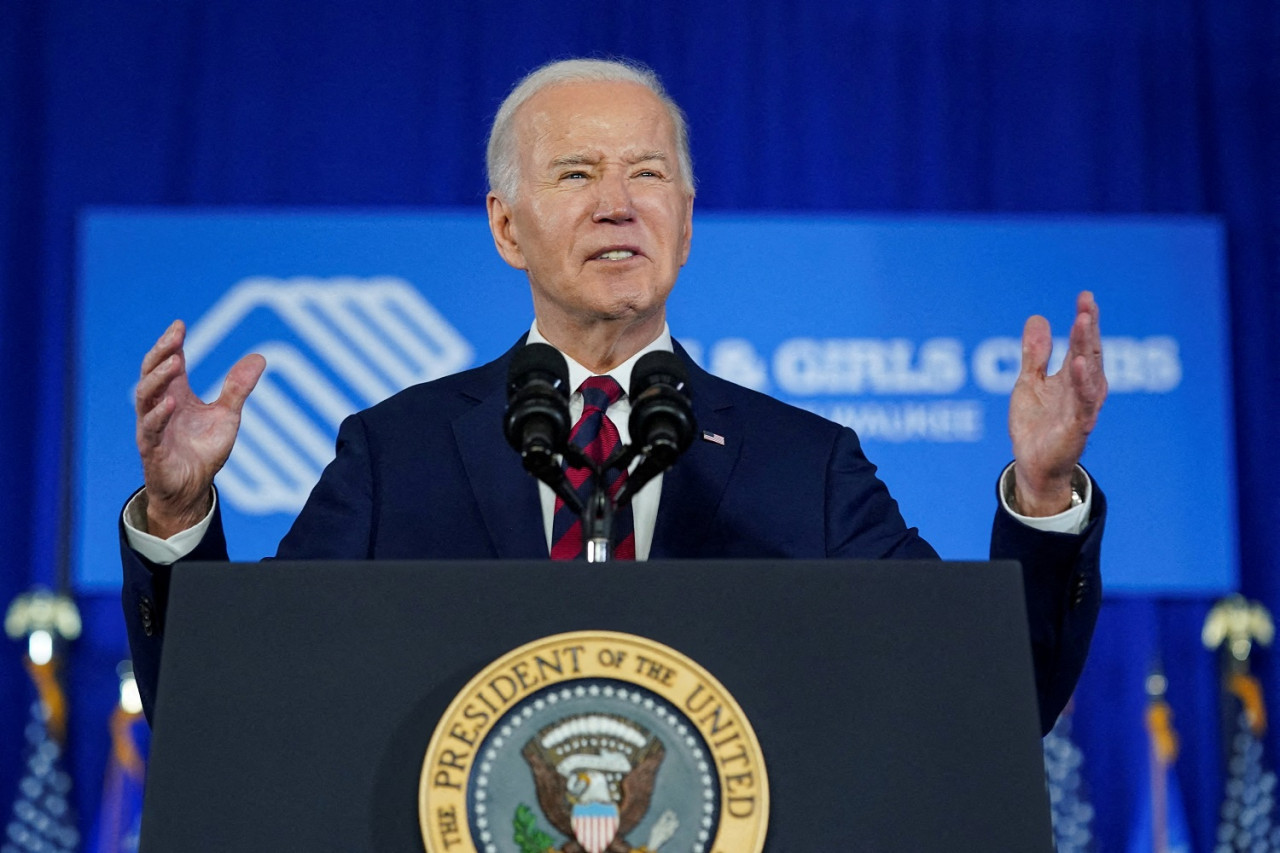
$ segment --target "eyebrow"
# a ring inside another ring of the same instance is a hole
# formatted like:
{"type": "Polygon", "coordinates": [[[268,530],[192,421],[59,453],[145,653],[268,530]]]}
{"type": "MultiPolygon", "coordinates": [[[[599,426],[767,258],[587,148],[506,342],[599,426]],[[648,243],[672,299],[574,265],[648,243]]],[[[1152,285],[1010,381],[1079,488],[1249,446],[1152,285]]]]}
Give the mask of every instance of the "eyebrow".
{"type": "MultiPolygon", "coordinates": [[[[558,156],[551,161],[551,167],[556,168],[579,166],[596,165],[601,159],[599,155],[578,153],[558,156]]],[[[665,153],[659,150],[653,150],[630,154],[625,157],[626,162],[630,165],[651,161],[667,162],[668,158],[665,153]]]]}
{"type": "Polygon", "coordinates": [[[599,157],[582,154],[571,154],[556,157],[551,162],[551,166],[554,168],[573,166],[593,165],[598,162],[599,157]]]}
{"type": "Polygon", "coordinates": [[[652,150],[654,151],[643,152],[633,155],[628,158],[628,163],[633,164],[649,161],[655,161],[666,162],[668,158],[664,152],[659,150],[652,150]]]}

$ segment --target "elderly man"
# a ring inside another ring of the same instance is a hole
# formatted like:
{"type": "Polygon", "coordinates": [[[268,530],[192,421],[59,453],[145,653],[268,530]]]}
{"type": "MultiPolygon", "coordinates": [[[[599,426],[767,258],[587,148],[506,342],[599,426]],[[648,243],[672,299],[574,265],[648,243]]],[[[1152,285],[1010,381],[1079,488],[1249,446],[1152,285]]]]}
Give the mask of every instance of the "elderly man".
{"type": "MultiPolygon", "coordinates": [[[[685,119],[649,70],[614,61],[572,60],[544,66],[521,81],[499,109],[490,135],[488,217],[495,245],[506,262],[528,274],[536,319],[527,335],[496,362],[407,390],[343,422],[336,454],[280,548],[280,558],[530,558],[574,555],[560,547],[563,519],[551,490],[527,477],[502,436],[506,370],[513,353],[530,342],[549,342],[568,360],[574,417],[598,407],[626,441],[627,402],[610,380],[583,380],[605,374],[625,389],[635,360],[650,350],[674,350],[687,364],[697,420],[725,443],[697,442],[671,471],[642,488],[634,502],[634,541],[619,553],[640,558],[936,558],[936,552],[903,520],[852,431],[704,373],[671,339],[664,306],[691,246],[694,188],[685,119]]],[[[1046,730],[1064,705],[1082,668],[1100,600],[1098,565],[1104,499],[1077,464],[1106,393],[1095,302],[1088,292],[1078,298],[1067,358],[1059,374],[1045,376],[1051,341],[1047,321],[1033,316],[1024,329],[1022,372],[1009,404],[1014,462],[1002,476],[992,539],[992,555],[1023,560],[1042,720],[1046,730]]],[[[177,560],[227,558],[212,481],[232,449],[242,406],[265,366],[262,357],[250,354],[231,370],[219,399],[204,405],[189,389],[183,356],[184,326],[175,322],[145,357],[137,393],[137,438],[146,482],[123,512],[124,602],[136,666],[148,706],[154,694],[170,565],[177,560]]]]}

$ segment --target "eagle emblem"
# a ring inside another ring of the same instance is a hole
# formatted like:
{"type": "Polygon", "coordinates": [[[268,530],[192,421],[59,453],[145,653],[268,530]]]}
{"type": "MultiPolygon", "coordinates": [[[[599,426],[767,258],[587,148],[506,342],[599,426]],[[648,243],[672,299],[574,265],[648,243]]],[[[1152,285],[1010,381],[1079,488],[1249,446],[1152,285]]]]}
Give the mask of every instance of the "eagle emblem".
{"type": "Polygon", "coordinates": [[[768,818],[768,791],[761,748],[741,709],[716,678],[679,652],[647,638],[610,631],[577,631],[540,638],[509,652],[476,675],[446,709],[428,745],[419,782],[419,820],[427,853],[762,853],[768,818]]]}
{"type": "Polygon", "coordinates": [[[560,853],[652,853],[674,834],[679,824],[673,812],[667,812],[656,822],[644,847],[633,847],[626,839],[648,812],[656,777],[666,751],[661,741],[643,726],[624,717],[608,714],[590,713],[563,718],[543,728],[523,747],[522,754],[532,770],[538,803],[547,820],[568,839],[560,853]]]}

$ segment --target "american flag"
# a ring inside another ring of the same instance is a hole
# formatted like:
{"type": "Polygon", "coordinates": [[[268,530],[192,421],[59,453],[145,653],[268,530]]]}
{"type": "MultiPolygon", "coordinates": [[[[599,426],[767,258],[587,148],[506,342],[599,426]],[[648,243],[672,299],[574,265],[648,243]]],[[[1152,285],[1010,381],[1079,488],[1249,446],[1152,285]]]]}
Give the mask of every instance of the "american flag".
{"type": "Polygon", "coordinates": [[[722,435],[709,431],[705,430],[701,433],[704,440],[721,446],[725,446],[725,439],[722,435]]]}
{"type": "Polygon", "coordinates": [[[1147,785],[1139,804],[1128,846],[1128,853],[1191,853],[1191,838],[1176,763],[1180,747],[1179,737],[1174,727],[1174,713],[1165,698],[1167,681],[1160,668],[1156,667],[1146,680],[1148,699],[1144,717],[1148,740],[1148,768],[1147,785]]]}
{"type": "Polygon", "coordinates": [[[1271,645],[1276,628],[1265,606],[1237,594],[1216,603],[1206,619],[1201,638],[1205,647],[1218,653],[1223,695],[1224,730],[1224,749],[1227,753],[1227,776],[1214,853],[1225,853],[1280,850],[1280,829],[1276,825],[1277,776],[1266,764],[1262,739],[1266,731],[1267,720],[1262,688],[1257,678],[1250,673],[1250,656],[1255,643],[1271,645]]]}
{"type": "Polygon", "coordinates": [[[0,842],[0,853],[77,853],[80,839],[70,802],[71,776],[62,768],[66,715],[65,701],[51,662],[39,665],[28,662],[28,670],[38,689],[38,695],[31,704],[29,719],[24,731],[26,754],[23,774],[14,798],[4,837],[0,842]]]}
{"type": "Polygon", "coordinates": [[[1256,678],[1244,672],[1234,672],[1226,681],[1226,690],[1231,694],[1236,711],[1234,732],[1231,737],[1228,773],[1214,853],[1233,853],[1237,851],[1280,850],[1280,829],[1276,821],[1277,778],[1275,772],[1266,766],[1261,737],[1265,733],[1266,719],[1261,688],[1256,678]]]}
{"type": "Polygon", "coordinates": [[[1095,849],[1093,830],[1094,809],[1089,801],[1082,773],[1083,753],[1071,736],[1073,707],[1070,703],[1043,741],[1044,759],[1051,810],[1052,825],[1057,853],[1089,853],[1095,849]]]}
{"type": "Polygon", "coordinates": [[[110,718],[111,751],[105,775],[98,821],[87,849],[96,853],[136,853],[139,847],[146,756],[149,748],[150,731],[141,711],[141,703],[131,665],[124,662],[118,669],[121,680],[121,697],[110,718]]]}

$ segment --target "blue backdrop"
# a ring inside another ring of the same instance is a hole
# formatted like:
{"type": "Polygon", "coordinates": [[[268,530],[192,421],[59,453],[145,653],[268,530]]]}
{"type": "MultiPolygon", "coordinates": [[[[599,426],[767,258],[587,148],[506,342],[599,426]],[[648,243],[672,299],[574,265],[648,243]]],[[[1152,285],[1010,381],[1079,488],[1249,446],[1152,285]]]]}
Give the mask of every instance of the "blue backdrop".
{"type": "MultiPolygon", "coordinates": [[[[0,9],[0,400],[0,445],[8,488],[0,491],[1,597],[6,601],[35,581],[54,583],[69,551],[64,494],[68,401],[74,398],[73,324],[77,218],[87,206],[478,206],[483,198],[482,145],[488,117],[513,79],[546,59],[581,53],[620,53],[655,65],[690,115],[701,211],[1210,214],[1225,223],[1236,426],[1240,584],[1247,594],[1280,609],[1280,497],[1272,484],[1280,462],[1279,366],[1271,350],[1280,312],[1280,8],[1269,0],[1084,0],[1026,3],[925,0],[767,3],[527,3],[323,2],[7,0],[0,9]]],[[[1208,849],[1221,790],[1213,662],[1197,645],[1207,599],[1126,598],[1107,602],[1079,698],[1077,723],[1105,849],[1121,849],[1140,792],[1142,679],[1153,656],[1162,655],[1184,744],[1179,770],[1198,846],[1208,849]]],[[[100,782],[122,630],[114,594],[82,594],[87,630],[72,659],[72,745],[81,812],[92,812],[100,782]]],[[[0,656],[0,793],[12,790],[25,703],[18,647],[0,656]]],[[[1260,670],[1273,708],[1280,707],[1280,672],[1264,657],[1260,670]]],[[[1143,473],[1152,492],[1181,491],[1158,465],[1143,473]]],[[[119,340],[140,355],[148,341],[119,340]]]]}
{"type": "MultiPolygon", "coordinates": [[[[1091,441],[1085,461],[1113,504],[1107,540],[1107,585],[1114,592],[1173,595],[1223,595],[1237,586],[1222,230],[1215,222],[1176,218],[855,217],[695,213],[695,248],[668,305],[674,334],[709,370],[855,428],[907,518],[949,559],[984,559],[989,551],[992,481],[1011,455],[1007,426],[1008,394],[1019,370],[1021,325],[1032,312],[1055,317],[1064,336],[1079,289],[1092,288],[1106,311],[1103,346],[1111,386],[1104,429],[1091,441]],[[1182,490],[1151,490],[1144,472],[1157,469],[1182,490]]],[[[132,401],[138,370],[136,349],[121,342],[147,340],[180,315],[190,323],[185,355],[193,386],[209,400],[217,396],[226,370],[249,350],[266,355],[268,370],[246,405],[237,445],[218,481],[232,558],[250,560],[272,554],[331,456],[340,419],[409,385],[481,363],[505,351],[533,317],[526,280],[497,257],[483,210],[430,213],[275,213],[90,210],[81,228],[73,505],[76,510],[74,576],[81,591],[119,586],[116,510],[137,483],[132,401]]]]}

